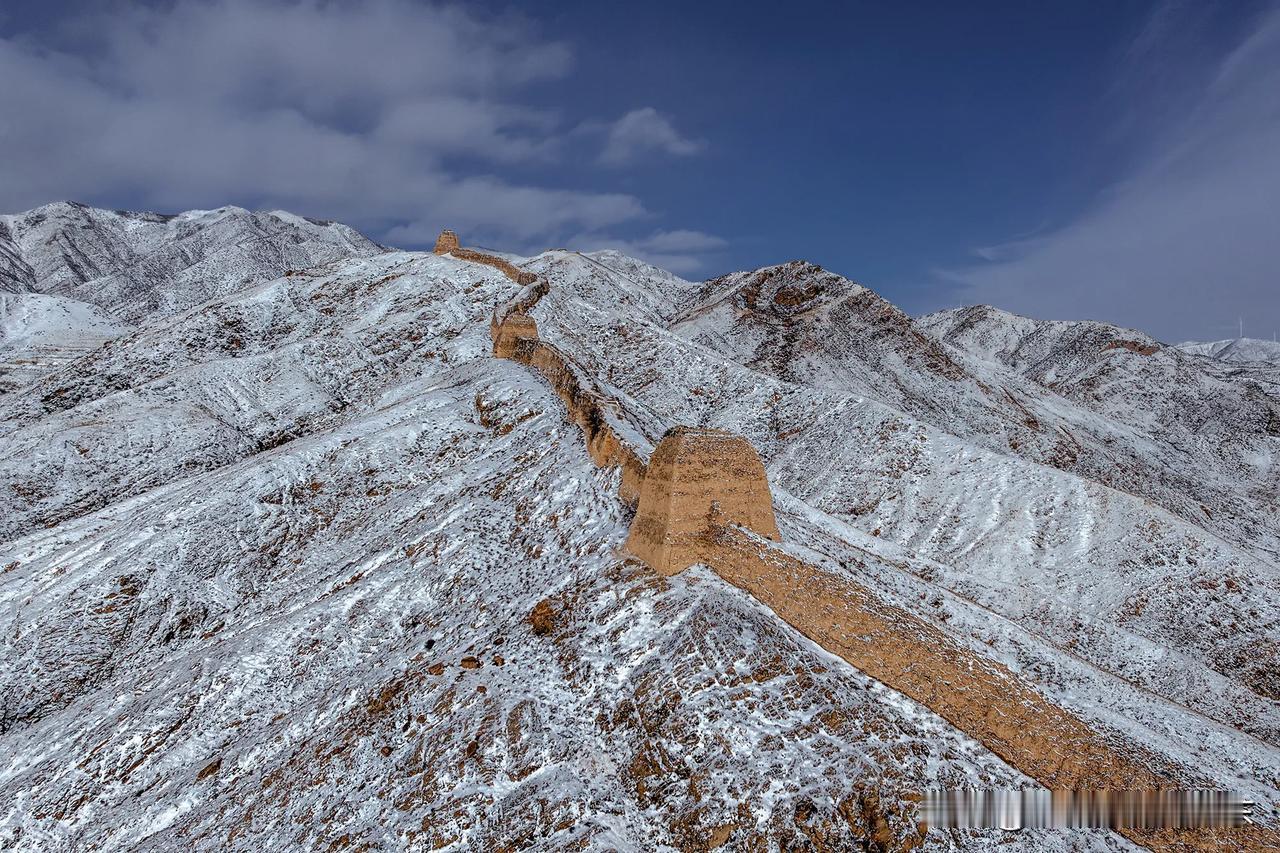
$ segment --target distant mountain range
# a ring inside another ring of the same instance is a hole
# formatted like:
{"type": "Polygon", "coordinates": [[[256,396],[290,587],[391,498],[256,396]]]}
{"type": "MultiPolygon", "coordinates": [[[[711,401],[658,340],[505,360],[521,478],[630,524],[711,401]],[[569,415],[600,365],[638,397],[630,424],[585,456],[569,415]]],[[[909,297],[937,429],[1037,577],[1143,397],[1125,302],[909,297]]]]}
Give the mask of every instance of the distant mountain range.
{"type": "Polygon", "coordinates": [[[385,249],[345,225],[303,218],[281,211],[254,213],[235,206],[170,215],[103,210],[71,202],[58,202],[19,214],[0,216],[0,390],[37,377],[148,318],[183,311],[209,299],[283,274],[288,270],[309,268],[338,259],[376,254],[385,249]]]}
{"type": "MultiPolygon", "coordinates": [[[[519,288],[497,269],[448,256],[387,250],[341,225],[231,208],[166,217],[57,205],[0,219],[0,391],[0,801],[0,837],[21,845],[105,849],[324,847],[495,849],[518,838],[544,849],[802,849],[902,849],[914,843],[917,793],[929,787],[1022,787],[1031,781],[941,715],[843,663],[742,590],[701,568],[663,579],[622,555],[631,513],[616,499],[616,475],[594,467],[559,396],[522,365],[490,356],[489,316],[519,288]]],[[[550,285],[532,312],[539,334],[603,395],[646,453],[675,424],[719,427],[747,437],[765,461],[784,547],[979,654],[1184,787],[1233,788],[1274,803],[1280,791],[1280,371],[1263,346],[1168,345],[1108,323],[1038,321],[980,305],[912,318],[861,284],[801,260],[694,283],[620,253],[554,251],[511,261],[550,285]]],[[[952,839],[965,849],[1080,850],[1052,837],[973,832],[952,839]]],[[[1133,850],[1117,836],[1094,833],[1090,849],[1133,850]]]]}
{"type": "Polygon", "coordinates": [[[1280,365],[1280,342],[1249,338],[1237,338],[1212,342],[1186,342],[1176,345],[1179,350],[1197,355],[1202,355],[1226,361],[1246,363],[1255,362],[1267,362],[1280,365]]]}

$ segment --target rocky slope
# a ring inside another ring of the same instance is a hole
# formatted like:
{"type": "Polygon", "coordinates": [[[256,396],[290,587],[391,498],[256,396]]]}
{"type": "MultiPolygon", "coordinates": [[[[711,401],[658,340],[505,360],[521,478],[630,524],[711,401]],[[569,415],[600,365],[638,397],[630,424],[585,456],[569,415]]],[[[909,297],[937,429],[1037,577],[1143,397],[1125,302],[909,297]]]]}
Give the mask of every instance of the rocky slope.
{"type": "MultiPolygon", "coordinates": [[[[490,357],[489,312],[519,289],[497,270],[443,256],[389,253],[326,263],[159,316],[0,400],[0,841],[22,849],[260,849],[265,846],[480,849],[901,849],[916,844],[1011,850],[1133,849],[1109,833],[916,834],[915,794],[932,785],[1018,786],[1029,780],[928,708],[888,689],[806,639],[749,595],[701,568],[664,580],[620,553],[631,518],[617,496],[617,473],[595,468],[555,392],[523,365],[490,357]]],[[[540,334],[601,388],[645,448],[675,424],[720,427],[747,436],[765,460],[784,543],[1014,673],[1036,691],[1119,741],[1139,743],[1191,783],[1244,789],[1265,803],[1280,796],[1279,580],[1260,490],[1274,471],[1187,488],[1191,476],[1219,477],[1230,458],[1219,442],[1170,458],[1158,428],[1119,403],[1121,382],[1087,382],[1109,363],[1156,395],[1188,375],[1126,348],[1060,359],[1061,390],[1038,368],[950,337],[938,319],[918,324],[869,291],[809,265],[791,264],[696,285],[618,254],[557,252],[515,261],[551,284],[533,311],[540,334]],[[1116,488],[1095,473],[1120,458],[1151,495],[1116,488]],[[1076,460],[1051,464],[1064,435],[1077,440],[1076,460]]],[[[1207,371],[1181,392],[1211,420],[1215,401],[1245,407],[1248,380],[1207,371]]],[[[1262,454],[1275,440],[1257,429],[1242,439],[1262,454]]]]}
{"type": "Polygon", "coordinates": [[[60,369],[101,344],[128,331],[131,326],[112,319],[97,307],[77,300],[36,293],[0,294],[0,394],[32,382],[42,376],[60,369]]]}
{"type": "Polygon", "coordinates": [[[1270,450],[1280,433],[1280,395],[1274,385],[1242,379],[1157,344],[1139,333],[1090,323],[1042,324],[982,307],[934,315],[915,321],[869,290],[811,264],[796,262],[705,282],[670,326],[674,333],[785,381],[876,399],[948,433],[1000,452],[1064,470],[1150,500],[1273,561],[1280,552],[1280,469],[1270,463],[1270,450]]]}
{"type": "Polygon", "coordinates": [[[383,248],[343,224],[302,218],[282,211],[255,213],[235,207],[168,215],[103,210],[71,202],[59,202],[15,215],[0,216],[0,254],[6,262],[0,273],[0,291],[41,293],[71,298],[94,305],[116,319],[134,323],[151,314],[177,312],[252,282],[272,278],[288,270],[308,268],[337,258],[375,254],[383,248]]]}
{"type": "Polygon", "coordinates": [[[346,226],[337,223],[309,220],[281,211],[257,213],[234,207],[169,215],[102,210],[71,202],[59,202],[18,214],[0,216],[0,393],[53,371],[148,317],[177,313],[212,298],[279,275],[345,257],[369,256],[384,249],[346,226]]]}

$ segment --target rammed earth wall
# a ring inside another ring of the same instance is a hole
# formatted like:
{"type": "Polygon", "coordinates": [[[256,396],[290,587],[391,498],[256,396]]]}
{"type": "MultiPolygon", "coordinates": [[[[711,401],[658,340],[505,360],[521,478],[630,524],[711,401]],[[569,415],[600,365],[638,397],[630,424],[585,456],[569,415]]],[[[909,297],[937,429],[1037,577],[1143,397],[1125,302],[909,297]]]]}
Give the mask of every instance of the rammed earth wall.
{"type": "Polygon", "coordinates": [[[668,432],[652,454],[643,484],[637,513],[627,541],[627,549],[664,575],[675,574],[698,562],[705,562],[703,542],[711,534],[713,505],[716,513],[715,525],[736,524],[775,541],[780,539],[764,467],[751,444],[741,436],[717,429],[678,427],[668,432]]]}
{"type": "Polygon", "coordinates": [[[461,247],[456,234],[450,230],[444,230],[439,237],[433,251],[438,255],[448,254],[459,259],[484,264],[499,269],[509,278],[519,284],[530,284],[537,280],[536,275],[518,269],[507,261],[496,256],[461,247]]]}

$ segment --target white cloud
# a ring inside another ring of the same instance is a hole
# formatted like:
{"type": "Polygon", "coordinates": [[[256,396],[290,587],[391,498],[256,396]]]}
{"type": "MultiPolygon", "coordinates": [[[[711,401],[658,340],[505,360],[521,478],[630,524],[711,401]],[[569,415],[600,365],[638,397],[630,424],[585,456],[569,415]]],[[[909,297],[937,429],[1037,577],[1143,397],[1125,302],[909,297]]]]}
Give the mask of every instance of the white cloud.
{"type": "Polygon", "coordinates": [[[601,163],[612,166],[620,166],[630,164],[644,155],[656,152],[676,156],[689,156],[702,150],[703,143],[682,136],[668,119],[651,107],[646,107],[628,112],[609,127],[604,148],[599,158],[601,163]]]}
{"type": "Polygon", "coordinates": [[[708,261],[728,245],[726,241],[716,236],[695,230],[676,230],[672,231],[657,231],[646,237],[634,240],[621,239],[602,234],[579,234],[572,239],[572,245],[579,247],[584,251],[612,249],[681,275],[689,275],[705,271],[708,261]]]}
{"type": "Polygon", "coordinates": [[[178,0],[174,4],[119,6],[69,19],[57,33],[0,39],[0,210],[20,210],[58,199],[118,200],[163,210],[237,203],[342,219],[385,239],[428,242],[444,224],[474,229],[493,239],[558,240],[567,231],[605,229],[648,216],[640,200],[631,195],[515,182],[487,172],[510,165],[535,166],[560,158],[566,137],[559,114],[518,105],[525,86],[569,75],[573,56],[567,44],[544,38],[529,22],[516,16],[483,17],[468,9],[396,0],[357,2],[250,0],[178,0]]]}
{"type": "MultiPolygon", "coordinates": [[[[1164,92],[1144,120],[1152,139],[1140,164],[1073,222],[1030,239],[982,249],[978,254],[991,262],[944,272],[945,277],[960,284],[958,296],[962,302],[984,302],[1041,317],[1100,319],[1143,328],[1168,340],[1212,336],[1240,315],[1255,318],[1256,334],[1267,335],[1280,323],[1280,241],[1275,238],[1280,216],[1280,35],[1280,9],[1261,17],[1247,37],[1196,75],[1180,70],[1186,81],[1177,93],[1164,92]],[[1178,121],[1171,121],[1170,103],[1178,103],[1178,121]]],[[[1143,124],[1144,81],[1168,81],[1144,66],[1116,89],[1126,97],[1124,122],[1128,131],[1143,124]]],[[[1142,36],[1130,59],[1177,63],[1183,58],[1152,44],[1172,28],[1166,6],[1142,36]]]]}

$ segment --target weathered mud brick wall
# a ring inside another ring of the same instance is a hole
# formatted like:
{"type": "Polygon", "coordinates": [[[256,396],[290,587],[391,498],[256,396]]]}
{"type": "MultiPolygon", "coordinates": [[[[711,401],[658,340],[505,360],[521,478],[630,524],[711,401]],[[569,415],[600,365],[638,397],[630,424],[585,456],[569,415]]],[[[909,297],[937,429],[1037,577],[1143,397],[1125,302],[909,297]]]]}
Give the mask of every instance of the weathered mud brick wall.
{"type": "MultiPolygon", "coordinates": [[[[961,646],[938,629],[902,609],[883,602],[859,584],[794,557],[735,526],[715,526],[713,535],[703,540],[702,560],[724,580],[741,588],[805,636],[887,686],[924,705],[988,748],[1010,765],[1050,789],[1152,789],[1187,786],[1177,781],[1183,772],[1136,745],[1117,742],[1046,699],[1004,666],[961,646]]],[[[1257,826],[1226,830],[1119,830],[1121,835],[1154,851],[1276,850],[1280,841],[1275,832],[1257,826]]]]}
{"type": "Polygon", "coordinates": [[[520,292],[508,302],[497,307],[493,313],[494,320],[500,321],[510,314],[529,314],[537,304],[550,290],[549,282],[544,279],[536,279],[535,281],[524,286],[520,292]]]}
{"type": "Polygon", "coordinates": [[[537,325],[534,319],[522,313],[507,314],[500,322],[496,317],[491,322],[490,331],[494,355],[499,358],[510,359],[514,356],[516,342],[522,338],[538,339],[537,325]]]}
{"type": "Polygon", "coordinates": [[[513,281],[519,284],[531,284],[538,280],[534,273],[519,270],[507,261],[496,256],[461,247],[455,232],[445,229],[439,236],[433,251],[436,255],[449,254],[456,258],[483,264],[497,268],[513,281]]]}
{"type": "Polygon", "coordinates": [[[627,549],[662,574],[671,575],[705,559],[703,544],[715,525],[736,524],[776,541],[780,539],[764,467],[751,444],[743,437],[721,430],[678,426],[667,433],[651,456],[642,487],[638,509],[627,540],[627,549]],[[716,505],[716,520],[712,520],[712,504],[716,505]]]}
{"type": "Polygon", "coordinates": [[[615,434],[610,426],[596,394],[584,387],[577,374],[569,367],[568,360],[559,349],[543,341],[525,338],[516,341],[513,358],[533,368],[544,376],[562,399],[572,420],[583,430],[589,455],[598,467],[618,467],[623,475],[618,496],[626,503],[633,506],[639,501],[641,484],[645,476],[645,465],[641,458],[615,434]]]}
{"type": "Polygon", "coordinates": [[[450,253],[459,248],[460,244],[456,232],[446,229],[441,232],[436,242],[433,252],[438,255],[450,253]]]}

